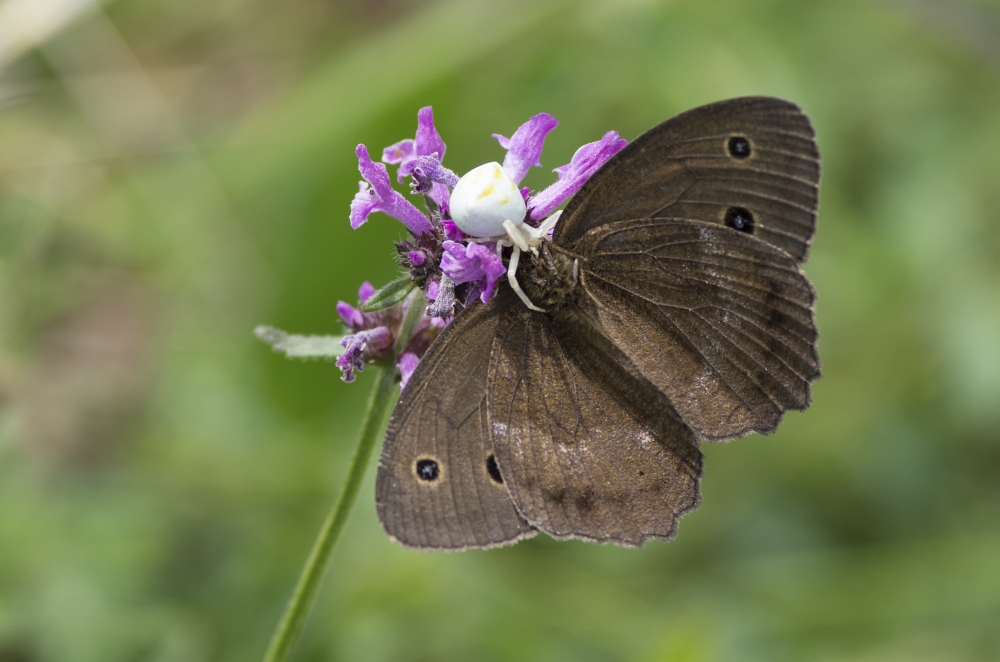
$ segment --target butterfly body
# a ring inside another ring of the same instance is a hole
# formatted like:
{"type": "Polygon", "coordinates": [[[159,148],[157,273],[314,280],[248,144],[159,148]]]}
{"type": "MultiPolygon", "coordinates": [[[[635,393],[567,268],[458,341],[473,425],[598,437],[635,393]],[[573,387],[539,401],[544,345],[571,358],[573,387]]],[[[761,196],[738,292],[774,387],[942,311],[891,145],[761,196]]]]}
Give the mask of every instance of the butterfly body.
{"type": "Polygon", "coordinates": [[[522,262],[518,270],[518,278],[526,294],[532,302],[545,311],[552,312],[562,308],[566,304],[577,300],[579,280],[579,257],[545,241],[539,248],[538,254],[528,253],[528,259],[522,262]]]}
{"type": "Polygon", "coordinates": [[[517,279],[536,310],[530,309],[505,285],[488,305],[473,305],[459,313],[422,359],[390,420],[375,489],[378,513],[386,533],[406,546],[430,549],[469,549],[509,544],[542,530],[552,536],[632,546],[675,536],[678,518],[699,505],[702,462],[698,439],[723,439],[776,429],[784,411],[806,409],[810,400],[809,384],[819,375],[812,287],[800,269],[814,229],[819,167],[811,125],[796,105],[777,99],[755,97],[721,102],[689,111],[648,131],[604,165],[573,198],[555,229],[552,242],[544,242],[517,267],[517,279]]]}

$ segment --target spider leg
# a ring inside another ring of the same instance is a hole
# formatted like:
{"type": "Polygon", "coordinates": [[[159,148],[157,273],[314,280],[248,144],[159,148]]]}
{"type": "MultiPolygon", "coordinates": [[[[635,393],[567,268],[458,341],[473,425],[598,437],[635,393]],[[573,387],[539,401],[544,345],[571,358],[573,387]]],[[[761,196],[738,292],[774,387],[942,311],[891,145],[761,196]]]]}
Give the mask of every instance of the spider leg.
{"type": "Polygon", "coordinates": [[[513,250],[510,260],[507,275],[511,287],[529,309],[541,312],[545,312],[544,310],[534,305],[520,287],[516,278],[516,272],[519,261],[521,251],[519,246],[515,244],[513,250]]]}
{"type": "Polygon", "coordinates": [[[513,244],[509,240],[505,239],[496,239],[496,251],[498,257],[502,258],[502,250],[507,247],[511,247],[513,244]]]}
{"type": "Polygon", "coordinates": [[[527,251],[531,249],[529,242],[519,228],[513,224],[510,220],[505,220],[502,224],[512,242],[523,251],[527,251]]]}
{"type": "Polygon", "coordinates": [[[562,213],[562,209],[555,212],[543,221],[537,229],[533,229],[532,232],[539,240],[545,237],[552,228],[554,228],[562,213]]]}

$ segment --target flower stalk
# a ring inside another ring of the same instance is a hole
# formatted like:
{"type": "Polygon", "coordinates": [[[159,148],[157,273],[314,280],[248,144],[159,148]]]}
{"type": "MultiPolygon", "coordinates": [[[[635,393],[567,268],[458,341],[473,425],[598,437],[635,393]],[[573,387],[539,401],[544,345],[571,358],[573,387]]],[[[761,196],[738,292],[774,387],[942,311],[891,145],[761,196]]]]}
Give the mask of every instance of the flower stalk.
{"type": "Polygon", "coordinates": [[[379,366],[375,368],[375,383],[368,405],[361,432],[348,474],[340,495],[325,521],[300,576],[296,587],[272,638],[263,662],[284,662],[289,659],[301,632],[336,545],[355,501],[373,450],[382,430],[384,422],[395,401],[395,371],[391,365],[386,367],[379,366]]]}

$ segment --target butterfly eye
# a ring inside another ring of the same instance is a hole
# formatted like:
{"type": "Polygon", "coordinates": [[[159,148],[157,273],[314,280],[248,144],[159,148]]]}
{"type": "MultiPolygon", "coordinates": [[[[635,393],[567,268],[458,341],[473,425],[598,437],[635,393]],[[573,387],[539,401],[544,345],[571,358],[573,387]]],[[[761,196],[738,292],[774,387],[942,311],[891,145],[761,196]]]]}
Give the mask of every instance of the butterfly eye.
{"type": "Polygon", "coordinates": [[[744,136],[732,136],[728,142],[728,150],[731,156],[738,159],[744,159],[750,156],[751,152],[751,147],[749,141],[744,136]]]}
{"type": "Polygon", "coordinates": [[[437,480],[440,474],[440,469],[437,461],[429,458],[423,458],[416,461],[415,468],[417,477],[423,481],[430,482],[437,480]]]}
{"type": "Polygon", "coordinates": [[[749,210],[741,207],[730,207],[727,211],[724,220],[725,225],[734,229],[750,234],[754,233],[755,223],[753,215],[749,210]]]}
{"type": "Polygon", "coordinates": [[[503,480],[496,462],[494,454],[490,454],[486,459],[486,469],[488,474],[493,481],[499,484],[503,484],[503,480]]]}

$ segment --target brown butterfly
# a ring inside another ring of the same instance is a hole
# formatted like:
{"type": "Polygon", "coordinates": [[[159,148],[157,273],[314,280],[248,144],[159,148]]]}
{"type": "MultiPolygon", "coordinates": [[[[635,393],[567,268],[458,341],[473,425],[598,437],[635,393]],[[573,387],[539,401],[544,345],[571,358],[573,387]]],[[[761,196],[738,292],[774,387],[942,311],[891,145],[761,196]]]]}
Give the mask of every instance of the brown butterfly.
{"type": "Polygon", "coordinates": [[[570,201],[549,243],[544,241],[538,255],[524,255],[516,276],[528,298],[545,313],[531,310],[505,285],[488,305],[474,304],[461,311],[423,357],[391,416],[379,466],[376,490],[377,513],[388,536],[408,547],[457,550],[507,545],[541,531],[555,537],[638,546],[651,538],[670,540],[681,516],[699,506],[702,459],[698,439],[719,440],[776,429],[785,410],[804,410],[810,403],[810,383],[819,376],[813,288],[801,270],[815,228],[820,159],[808,117],[793,103],[773,98],[751,97],[719,102],[685,112],[649,130],[608,161],[570,201]]]}

